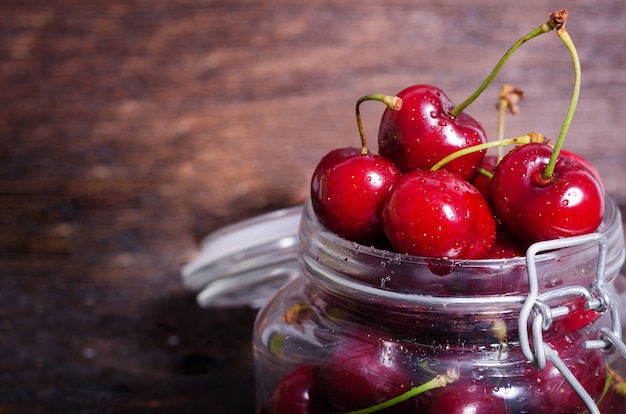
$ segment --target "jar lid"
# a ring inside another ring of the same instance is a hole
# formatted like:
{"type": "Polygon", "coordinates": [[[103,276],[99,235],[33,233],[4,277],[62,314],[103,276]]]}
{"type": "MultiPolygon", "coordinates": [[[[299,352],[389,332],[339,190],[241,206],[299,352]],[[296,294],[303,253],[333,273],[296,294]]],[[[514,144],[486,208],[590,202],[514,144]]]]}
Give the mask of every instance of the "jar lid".
{"type": "Polygon", "coordinates": [[[206,308],[244,306],[259,308],[284,284],[296,275],[299,269],[297,261],[298,243],[298,228],[303,208],[302,204],[257,216],[225,227],[210,234],[201,242],[198,254],[182,268],[183,283],[186,288],[199,292],[197,299],[199,305],[206,308]]]}
{"type": "MultiPolygon", "coordinates": [[[[304,206],[298,205],[257,216],[228,226],[216,231],[208,236],[201,242],[198,254],[182,268],[183,283],[186,288],[198,292],[197,301],[202,308],[219,308],[241,306],[259,308],[283,285],[299,273],[298,255],[299,247],[298,232],[304,206]]],[[[609,245],[618,247],[609,256],[605,273],[617,275],[626,255],[623,245],[622,225],[607,229],[602,226],[600,230],[609,238],[609,245]]],[[[604,219],[621,224],[621,218],[619,210],[609,197],[608,209],[604,219]]]]}

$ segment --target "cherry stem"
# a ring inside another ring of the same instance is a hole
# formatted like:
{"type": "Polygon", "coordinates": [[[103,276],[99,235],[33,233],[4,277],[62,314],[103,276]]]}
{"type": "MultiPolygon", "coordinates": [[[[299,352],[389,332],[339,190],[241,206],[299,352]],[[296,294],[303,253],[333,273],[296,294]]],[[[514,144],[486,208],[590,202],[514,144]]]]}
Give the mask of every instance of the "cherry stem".
{"type": "Polygon", "coordinates": [[[492,179],[493,177],[493,173],[490,171],[486,169],[481,167],[478,171],[478,174],[482,175],[488,178],[488,179],[492,179]]]}
{"type": "Polygon", "coordinates": [[[548,181],[554,173],[555,166],[566,135],[572,120],[577,104],[579,98],[581,82],[581,69],[579,57],[576,49],[572,40],[563,26],[556,31],[559,37],[567,47],[571,55],[574,66],[574,86],[569,108],[554,146],[554,148],[548,163],[543,173],[543,178],[548,181]]]}
{"type": "Polygon", "coordinates": [[[490,148],[512,145],[535,143],[542,143],[545,141],[545,137],[541,134],[534,132],[530,132],[530,133],[517,137],[492,141],[464,148],[454,152],[445,157],[431,167],[430,171],[436,171],[438,170],[448,163],[463,156],[473,153],[486,150],[490,148]]]}
{"type": "MultiPolygon", "coordinates": [[[[501,95],[498,102],[498,113],[497,136],[497,140],[501,140],[504,139],[505,124],[506,112],[507,108],[509,105],[507,99],[501,95]]],[[[497,160],[498,164],[503,157],[503,145],[498,148],[498,155],[497,160]]]]}
{"type": "MultiPolygon", "coordinates": [[[[514,115],[519,112],[519,108],[518,104],[523,97],[523,91],[508,84],[504,84],[501,88],[497,106],[498,114],[497,135],[497,139],[500,140],[504,139],[506,115],[507,109],[514,115]]],[[[498,148],[497,165],[504,156],[504,147],[500,146],[498,148]]]]}
{"type": "Polygon", "coordinates": [[[364,96],[359,99],[356,104],[356,119],[361,141],[361,154],[368,154],[369,151],[367,147],[366,139],[364,129],[360,112],[360,106],[362,102],[369,101],[378,101],[383,103],[391,110],[397,111],[402,108],[403,101],[399,97],[379,94],[373,94],[364,96]]]}
{"type": "Polygon", "coordinates": [[[562,27],[567,17],[568,12],[565,10],[559,10],[561,11],[551,13],[548,21],[540,26],[534,29],[522,37],[510,47],[497,64],[492,71],[478,88],[464,101],[450,111],[449,116],[453,117],[453,118],[457,116],[472,103],[477,99],[493,80],[513,53],[526,42],[542,34],[552,31],[553,29],[562,27]]]}
{"type": "Polygon", "coordinates": [[[614,383],[615,379],[614,370],[613,372],[612,368],[607,365],[606,367],[607,371],[606,379],[605,381],[605,385],[602,393],[598,399],[597,402],[598,406],[602,402],[614,383]]]}
{"type": "Polygon", "coordinates": [[[459,371],[456,369],[450,369],[444,374],[440,374],[423,384],[417,387],[413,387],[404,393],[396,397],[390,399],[378,404],[366,408],[348,412],[348,414],[367,414],[382,410],[403,402],[424,392],[438,388],[443,387],[459,379],[459,371]]]}

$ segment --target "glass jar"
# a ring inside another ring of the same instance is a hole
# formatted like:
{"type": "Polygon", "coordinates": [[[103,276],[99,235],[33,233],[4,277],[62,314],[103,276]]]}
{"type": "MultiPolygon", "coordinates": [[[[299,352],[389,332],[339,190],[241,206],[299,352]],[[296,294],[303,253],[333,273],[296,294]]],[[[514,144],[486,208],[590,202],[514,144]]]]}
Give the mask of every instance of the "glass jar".
{"type": "Polygon", "coordinates": [[[300,271],[261,308],[255,323],[253,341],[258,413],[283,413],[379,412],[390,413],[541,413],[626,412],[626,398],[622,398],[621,326],[616,295],[612,287],[624,260],[624,234],[619,209],[608,197],[605,217],[597,233],[588,236],[538,243],[530,247],[527,257],[464,261],[419,258],[356,244],[330,233],[317,221],[309,203],[304,208],[298,234],[300,271]]]}

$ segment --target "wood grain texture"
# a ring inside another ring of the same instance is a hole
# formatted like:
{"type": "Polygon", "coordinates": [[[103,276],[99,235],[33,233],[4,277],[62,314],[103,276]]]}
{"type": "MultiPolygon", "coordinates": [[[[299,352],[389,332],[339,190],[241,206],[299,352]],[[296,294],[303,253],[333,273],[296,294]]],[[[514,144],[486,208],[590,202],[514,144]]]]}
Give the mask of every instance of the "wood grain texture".
{"type": "MultiPolygon", "coordinates": [[[[563,6],[562,2],[533,0],[523,3],[476,0],[357,2],[314,0],[302,4],[279,1],[119,0],[84,2],[61,0],[55,2],[4,0],[0,5],[0,358],[0,412],[33,412],[97,410],[176,412],[251,412],[253,405],[252,357],[249,344],[254,311],[241,309],[208,313],[195,305],[193,294],[181,288],[179,270],[196,253],[198,240],[220,226],[265,211],[302,202],[306,197],[309,176],[320,157],[333,147],[359,144],[353,108],[357,98],[370,93],[395,93],[413,83],[434,83],[458,103],[473,91],[515,39],[547,20],[548,13],[563,6]]],[[[565,147],[588,158],[600,170],[609,194],[626,204],[626,142],[621,135],[626,126],[620,103],[626,93],[625,9],[619,0],[591,3],[580,0],[566,2],[571,15],[567,27],[578,48],[583,66],[582,96],[565,147]]],[[[519,50],[486,93],[467,110],[494,136],[496,128],[495,100],[501,83],[510,83],[526,91],[521,113],[506,120],[510,136],[534,130],[556,138],[573,88],[571,58],[554,33],[541,36],[519,50]]],[[[363,117],[373,146],[382,107],[374,103],[363,106],[363,117]]]]}

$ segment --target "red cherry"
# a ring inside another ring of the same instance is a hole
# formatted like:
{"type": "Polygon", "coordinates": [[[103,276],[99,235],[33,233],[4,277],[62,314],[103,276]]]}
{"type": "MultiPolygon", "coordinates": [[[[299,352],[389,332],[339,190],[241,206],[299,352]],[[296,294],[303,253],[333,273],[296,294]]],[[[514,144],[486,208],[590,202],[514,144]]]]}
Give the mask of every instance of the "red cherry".
{"type": "Polygon", "coordinates": [[[598,407],[601,413],[613,413],[620,414],[626,412],[626,397],[622,394],[618,393],[612,386],[606,394],[602,399],[598,407]]]}
{"type": "MultiPolygon", "coordinates": [[[[524,368],[519,370],[519,377],[515,378],[510,387],[506,386],[499,387],[498,394],[507,400],[507,406],[510,412],[517,412],[563,414],[580,413],[585,412],[585,404],[556,367],[549,360],[544,369],[538,370],[529,362],[524,368]],[[520,400],[519,396],[525,397],[520,400]]],[[[549,344],[593,399],[597,400],[602,394],[605,385],[607,373],[603,353],[599,350],[583,350],[580,345],[583,334],[579,332],[568,334],[550,340],[549,344]]]]}
{"type": "MultiPolygon", "coordinates": [[[[403,173],[416,169],[429,169],[444,157],[461,149],[486,142],[486,135],[480,124],[470,116],[462,112],[454,118],[449,115],[455,104],[439,89],[430,85],[416,85],[405,89],[397,95],[403,102],[402,109],[394,111],[386,109],[382,117],[379,132],[379,153],[395,162],[403,173]]],[[[457,174],[466,179],[470,179],[476,172],[484,156],[485,150],[462,157],[447,164],[443,168],[457,174]]]]}
{"type": "Polygon", "coordinates": [[[432,171],[415,170],[400,177],[390,191],[388,200],[383,212],[383,222],[386,235],[394,249],[400,252],[419,256],[457,259],[471,259],[482,258],[493,246],[496,235],[496,223],[487,202],[477,189],[457,175],[444,170],[432,171]]]}
{"type": "Polygon", "coordinates": [[[285,413],[296,414],[307,414],[319,411],[314,407],[320,406],[320,398],[317,386],[317,379],[319,368],[311,365],[300,365],[293,371],[280,379],[276,385],[273,392],[264,406],[261,411],[262,414],[281,414],[285,413]]]}
{"type": "MultiPolygon", "coordinates": [[[[405,393],[413,386],[410,363],[412,352],[409,345],[386,334],[373,329],[361,328],[345,332],[341,341],[325,361],[320,371],[319,384],[322,393],[332,404],[336,409],[346,411],[361,409],[375,405],[405,393]]],[[[416,402],[410,400],[400,404],[405,407],[416,402]]]]}
{"type": "Polygon", "coordinates": [[[587,308],[587,301],[583,298],[577,298],[567,302],[566,304],[569,309],[569,313],[565,316],[554,319],[552,328],[556,332],[566,334],[589,326],[602,315],[595,310],[587,308]]]}
{"type": "Polygon", "coordinates": [[[599,172],[594,165],[587,160],[578,154],[562,149],[560,151],[560,155],[565,158],[575,161],[581,164],[586,168],[597,178],[598,182],[602,189],[604,195],[605,189],[599,172]]]}
{"type": "Polygon", "coordinates": [[[462,380],[459,382],[450,384],[440,390],[438,397],[435,401],[429,408],[428,413],[435,414],[480,414],[484,413],[497,414],[502,414],[506,413],[506,400],[500,396],[486,389],[479,382],[468,380],[462,380]]]}
{"type": "MultiPolygon", "coordinates": [[[[480,191],[488,202],[491,202],[492,191],[491,190],[491,178],[483,174],[479,173],[472,178],[471,183],[475,187],[480,191]]],[[[498,156],[492,155],[486,155],[483,160],[480,168],[485,169],[488,173],[493,173],[498,162],[498,156]]]]}
{"type": "Polygon", "coordinates": [[[363,154],[361,150],[356,148],[340,148],[332,151],[322,158],[313,174],[311,185],[311,199],[313,208],[320,222],[333,232],[346,239],[361,243],[372,243],[383,236],[381,213],[388,191],[392,183],[401,176],[398,168],[389,160],[378,155],[370,153],[363,154]]]}
{"type": "Polygon", "coordinates": [[[495,171],[492,182],[493,205],[497,216],[504,226],[523,240],[531,242],[584,234],[592,232],[600,225],[604,212],[604,198],[602,189],[594,175],[580,164],[560,156],[556,162],[553,176],[548,179],[543,179],[543,173],[548,163],[553,150],[548,145],[534,143],[519,146],[510,151],[501,161],[495,171]]]}
{"type": "Polygon", "coordinates": [[[502,259],[507,258],[522,257],[526,255],[526,251],[528,247],[528,244],[523,242],[509,231],[500,228],[497,230],[495,242],[491,250],[485,256],[486,259],[502,259]]]}

